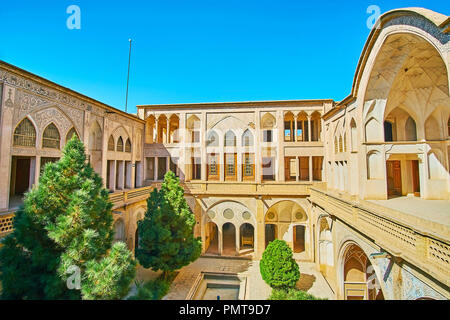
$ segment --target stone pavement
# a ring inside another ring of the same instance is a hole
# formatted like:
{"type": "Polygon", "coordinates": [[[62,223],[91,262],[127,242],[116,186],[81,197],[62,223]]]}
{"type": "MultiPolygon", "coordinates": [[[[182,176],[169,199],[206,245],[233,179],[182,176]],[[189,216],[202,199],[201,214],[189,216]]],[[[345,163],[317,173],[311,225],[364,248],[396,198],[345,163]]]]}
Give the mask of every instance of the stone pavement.
{"type": "MultiPolygon", "coordinates": [[[[188,266],[182,268],[172,284],[170,291],[164,298],[166,300],[184,300],[201,272],[213,272],[234,273],[247,276],[247,288],[245,298],[247,300],[266,300],[270,295],[271,289],[263,280],[260,274],[259,267],[259,261],[254,261],[242,259],[217,257],[200,257],[199,259],[188,266]]],[[[297,285],[298,288],[306,291],[318,297],[323,298],[333,299],[334,295],[324,278],[316,268],[313,262],[298,262],[300,267],[301,277],[297,285]]]]}

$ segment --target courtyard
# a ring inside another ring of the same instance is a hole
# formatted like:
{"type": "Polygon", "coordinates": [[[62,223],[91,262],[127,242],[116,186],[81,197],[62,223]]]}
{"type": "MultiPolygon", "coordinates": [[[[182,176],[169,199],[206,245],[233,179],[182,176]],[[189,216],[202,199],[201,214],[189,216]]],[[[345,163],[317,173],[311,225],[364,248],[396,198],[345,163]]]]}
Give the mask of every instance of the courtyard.
{"type": "MultiPolygon", "coordinates": [[[[268,299],[271,293],[271,289],[264,281],[261,276],[259,268],[259,261],[240,258],[203,256],[189,265],[181,269],[174,280],[168,293],[162,300],[185,300],[201,273],[212,273],[235,274],[241,277],[246,277],[247,281],[245,293],[245,300],[264,300],[268,299]]],[[[300,268],[301,275],[296,287],[301,290],[309,293],[319,298],[333,300],[334,294],[324,277],[316,268],[315,264],[311,262],[297,261],[300,268]]],[[[137,275],[136,279],[139,281],[147,281],[156,279],[161,273],[145,269],[139,266],[137,270],[137,275]]]]}

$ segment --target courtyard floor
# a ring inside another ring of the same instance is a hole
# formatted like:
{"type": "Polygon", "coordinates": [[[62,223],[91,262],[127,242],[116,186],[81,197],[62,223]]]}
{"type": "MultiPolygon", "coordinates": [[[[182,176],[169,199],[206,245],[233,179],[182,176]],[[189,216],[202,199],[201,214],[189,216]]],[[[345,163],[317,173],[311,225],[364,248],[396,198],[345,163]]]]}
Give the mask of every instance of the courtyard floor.
{"type": "MultiPolygon", "coordinates": [[[[235,273],[241,276],[247,276],[247,288],[245,298],[247,300],[265,300],[270,296],[271,290],[261,277],[259,269],[259,261],[255,261],[244,259],[221,257],[200,257],[199,259],[187,266],[181,269],[173,282],[169,292],[163,299],[166,300],[185,300],[195,281],[201,272],[235,273]]],[[[308,292],[320,298],[334,299],[334,294],[326,281],[320,272],[316,270],[315,264],[311,262],[306,262],[300,261],[299,264],[301,275],[297,288],[308,292]]],[[[154,279],[160,274],[140,267],[138,267],[136,280],[145,281],[154,279]]]]}

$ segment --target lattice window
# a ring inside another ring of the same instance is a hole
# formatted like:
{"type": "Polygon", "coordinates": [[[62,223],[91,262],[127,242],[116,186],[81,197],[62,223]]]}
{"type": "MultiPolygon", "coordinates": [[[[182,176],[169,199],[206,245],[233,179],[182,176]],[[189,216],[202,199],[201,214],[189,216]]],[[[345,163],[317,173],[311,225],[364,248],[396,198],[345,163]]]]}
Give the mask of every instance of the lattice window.
{"type": "Polygon", "coordinates": [[[13,143],[14,146],[16,146],[35,147],[36,143],[36,131],[31,121],[27,118],[25,118],[16,128],[14,132],[13,143]]]}
{"type": "Polygon", "coordinates": [[[78,140],[79,138],[79,137],[75,129],[72,127],[66,136],[66,142],[68,142],[73,136],[74,134],[77,138],[78,140]]]}
{"type": "Polygon", "coordinates": [[[225,155],[226,171],[226,176],[235,176],[236,174],[235,159],[236,155],[234,154],[227,154],[225,155]]]}
{"type": "Polygon", "coordinates": [[[130,153],[131,153],[131,149],[132,147],[130,139],[127,139],[125,146],[125,152],[130,153]]]}
{"type": "Polygon", "coordinates": [[[45,148],[50,148],[59,149],[60,147],[60,135],[58,130],[56,126],[52,123],[44,130],[43,137],[43,141],[42,146],[45,148]]]}
{"type": "Polygon", "coordinates": [[[108,143],[108,151],[114,151],[115,149],[115,145],[113,136],[110,136],[108,143]]]}
{"type": "Polygon", "coordinates": [[[243,173],[244,177],[253,177],[254,175],[254,170],[253,155],[251,154],[244,154],[244,168],[243,173]]]}
{"type": "Polygon", "coordinates": [[[339,139],[339,153],[343,152],[343,143],[342,136],[340,136],[339,139]]]}
{"type": "Polygon", "coordinates": [[[216,176],[218,175],[217,158],[215,155],[211,155],[213,156],[210,156],[209,170],[208,174],[212,176],[216,176]]]}
{"type": "Polygon", "coordinates": [[[124,145],[122,137],[119,137],[117,144],[117,148],[116,151],[118,151],[123,152],[124,150],[124,145]]]}

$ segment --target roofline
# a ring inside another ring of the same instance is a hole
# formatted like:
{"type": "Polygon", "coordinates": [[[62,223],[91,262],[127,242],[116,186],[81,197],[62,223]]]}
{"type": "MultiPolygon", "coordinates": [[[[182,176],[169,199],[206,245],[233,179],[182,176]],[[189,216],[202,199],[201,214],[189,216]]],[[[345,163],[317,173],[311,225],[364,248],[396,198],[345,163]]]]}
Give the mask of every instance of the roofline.
{"type": "Polygon", "coordinates": [[[258,101],[247,101],[225,102],[214,102],[192,103],[166,104],[146,105],[136,105],[137,109],[141,109],[148,108],[152,109],[167,108],[190,108],[194,107],[199,108],[215,107],[236,106],[242,106],[267,105],[277,105],[282,104],[286,105],[300,103],[308,104],[325,103],[334,103],[334,99],[307,99],[303,100],[280,100],[258,101]]]}
{"type": "Polygon", "coordinates": [[[51,88],[79,98],[103,108],[131,119],[136,120],[140,122],[145,123],[145,121],[137,117],[137,115],[127,113],[121,110],[111,106],[78,92],[71,89],[58,84],[52,81],[35,74],[11,64],[4,61],[0,59],[0,68],[3,68],[11,72],[18,74],[31,79],[43,85],[51,87],[51,88]]]}

